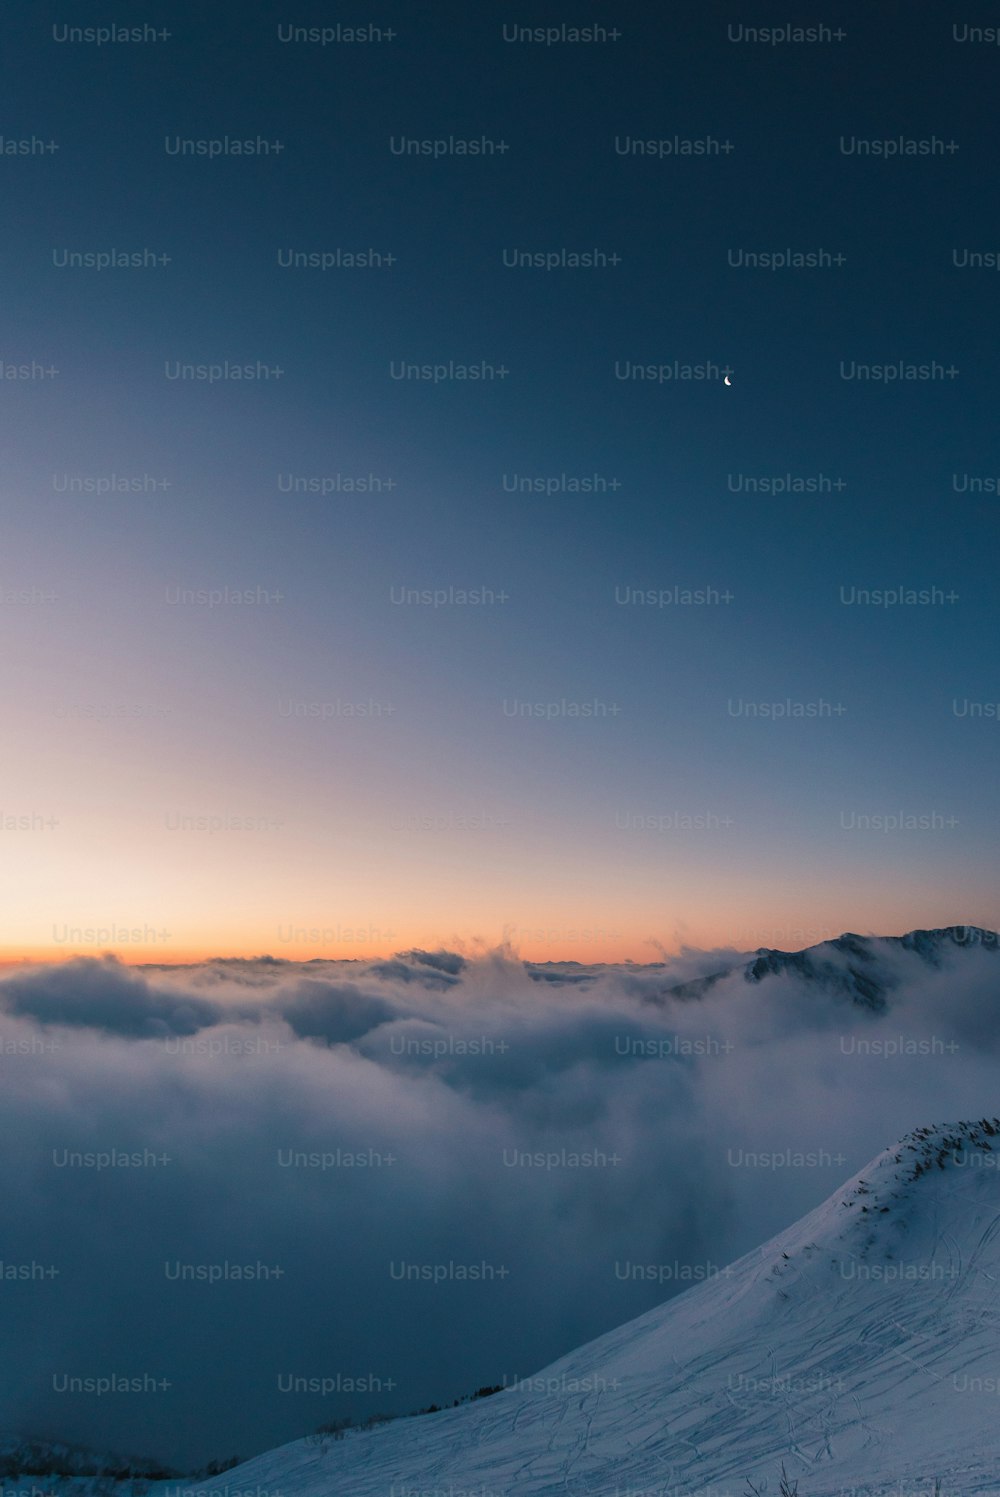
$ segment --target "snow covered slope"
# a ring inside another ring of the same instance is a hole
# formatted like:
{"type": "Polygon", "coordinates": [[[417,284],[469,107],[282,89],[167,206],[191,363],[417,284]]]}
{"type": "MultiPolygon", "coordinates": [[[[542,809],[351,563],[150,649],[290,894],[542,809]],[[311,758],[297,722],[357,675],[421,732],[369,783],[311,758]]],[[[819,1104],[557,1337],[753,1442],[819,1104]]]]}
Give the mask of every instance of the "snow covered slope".
{"type": "Polygon", "coordinates": [[[867,1493],[932,1494],[937,1477],[942,1497],[968,1497],[1000,1487],[1000,1119],[922,1129],[887,1151],[815,1211],[717,1276],[570,1354],[516,1387],[457,1409],[406,1419],[319,1446],[300,1440],[227,1472],[230,1490],[258,1489],[288,1497],[628,1497],[746,1496],[746,1477],[775,1494],[782,1461],[804,1497],[867,1493]]]}

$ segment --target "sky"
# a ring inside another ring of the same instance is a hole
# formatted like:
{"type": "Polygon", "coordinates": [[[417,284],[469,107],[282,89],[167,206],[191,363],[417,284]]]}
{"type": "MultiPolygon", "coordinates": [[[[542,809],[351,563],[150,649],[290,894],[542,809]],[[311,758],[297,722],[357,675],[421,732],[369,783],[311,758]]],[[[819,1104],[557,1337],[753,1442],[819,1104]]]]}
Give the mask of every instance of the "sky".
{"type": "Polygon", "coordinates": [[[798,948],[845,930],[888,932],[997,919],[996,406],[996,359],[995,48],[964,36],[984,19],[838,6],[825,41],[751,41],[745,7],[550,6],[544,16],[443,0],[426,16],[388,0],[334,17],[322,6],[154,4],[137,15],[26,3],[5,17],[1,557],[3,961],[52,961],[111,950],[127,961],[191,961],[211,956],[372,957],[415,946],[476,952],[505,941],[530,960],[648,961],[686,945],[798,948]],[[603,40],[521,39],[517,27],[598,25],[603,40]],[[289,39],[298,27],[377,26],[369,41],[289,39]],[[156,33],[111,43],[66,31],[111,21],[156,33]],[[207,154],[225,140],[269,142],[266,155],[207,154]],[[861,153],[900,140],[931,143],[930,155],[861,153]],[[458,156],[453,143],[486,140],[493,150],[458,156]],[[888,379],[902,364],[931,377],[888,379]]]}

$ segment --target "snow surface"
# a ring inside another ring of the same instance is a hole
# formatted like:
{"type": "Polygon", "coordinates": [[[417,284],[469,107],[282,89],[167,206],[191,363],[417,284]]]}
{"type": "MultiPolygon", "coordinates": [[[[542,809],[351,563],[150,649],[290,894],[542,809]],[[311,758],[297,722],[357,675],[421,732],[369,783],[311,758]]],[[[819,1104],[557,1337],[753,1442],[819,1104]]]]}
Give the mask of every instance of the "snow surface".
{"type": "Polygon", "coordinates": [[[1000,1489],[1000,1119],[921,1129],[882,1155],[816,1210],[715,1277],[564,1357],[518,1387],[439,1414],[407,1418],[321,1445],[302,1439],[245,1463],[205,1486],[272,1497],[656,1497],[748,1497],[747,1478],[774,1497],[783,1461],[801,1497],[898,1493],[958,1497],[1000,1489]]]}

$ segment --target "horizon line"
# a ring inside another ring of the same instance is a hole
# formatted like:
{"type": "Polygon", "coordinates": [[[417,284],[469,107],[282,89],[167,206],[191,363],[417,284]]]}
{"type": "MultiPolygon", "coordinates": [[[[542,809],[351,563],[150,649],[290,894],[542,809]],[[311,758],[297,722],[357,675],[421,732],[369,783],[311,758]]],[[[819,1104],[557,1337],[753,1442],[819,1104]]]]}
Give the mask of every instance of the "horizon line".
{"type": "Polygon", "coordinates": [[[793,954],[849,938],[864,940],[898,940],[920,933],[968,932],[967,939],[954,944],[1000,944],[1000,933],[991,927],[955,922],[938,926],[914,926],[899,932],[847,931],[799,946],[767,946],[741,947],[730,945],[702,946],[680,943],[674,951],[666,951],[664,943],[647,938],[661,953],[655,959],[641,959],[625,956],[609,960],[582,961],[577,957],[526,958],[503,940],[491,946],[482,942],[474,953],[441,944],[426,946],[413,945],[364,954],[318,954],[295,956],[276,956],[269,952],[238,953],[188,949],[177,953],[172,960],[162,960],[162,954],[149,947],[108,946],[95,949],[14,948],[0,944],[0,969],[55,966],[81,959],[96,961],[110,959],[125,967],[175,969],[218,963],[262,963],[293,966],[327,963],[368,964],[395,960],[415,952],[456,956],[469,964],[503,955],[528,967],[571,966],[589,969],[625,966],[658,967],[689,953],[727,952],[750,956],[770,951],[793,954]]]}

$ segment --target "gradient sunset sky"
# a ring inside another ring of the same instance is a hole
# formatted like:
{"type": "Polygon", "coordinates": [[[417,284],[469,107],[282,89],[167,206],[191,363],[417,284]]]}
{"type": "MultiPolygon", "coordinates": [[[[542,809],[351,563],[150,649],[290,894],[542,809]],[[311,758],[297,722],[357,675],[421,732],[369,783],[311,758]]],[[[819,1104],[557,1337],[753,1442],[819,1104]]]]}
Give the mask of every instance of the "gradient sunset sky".
{"type": "Polygon", "coordinates": [[[2,443],[2,959],[52,960],[107,948],[136,961],[185,961],[208,955],[349,956],[508,940],[528,959],[645,962],[681,945],[797,948],[839,933],[1000,921],[998,909],[997,274],[967,257],[1000,250],[994,180],[1000,122],[977,103],[994,85],[997,51],[958,40],[947,16],[914,24],[856,7],[841,40],[775,47],[732,38],[744,7],[554,7],[542,23],[618,27],[615,40],[552,44],[505,40],[503,26],[540,23],[489,2],[437,5],[429,18],[393,2],[335,19],[396,31],[367,43],[282,41],[281,27],[332,24],[325,7],[150,5],[127,22],[163,27],[169,38],[104,46],[57,40],[52,24],[95,24],[29,4],[10,17],[3,140],[55,142],[59,149],[0,155],[4,191],[2,443]],[[279,141],[280,153],[211,159],[174,153],[178,140],[279,141]],[[398,154],[400,141],[455,138],[505,145],[484,156],[398,154]],[[170,371],[225,362],[282,370],[279,377],[209,383],[170,371]],[[507,371],[481,380],[396,378],[394,370],[449,361],[507,371]],[[291,255],[375,251],[393,263],[323,269],[283,264],[291,255]],[[941,140],[937,155],[863,156],[852,141],[941,140]],[[506,256],[597,251],[610,263],[537,269],[506,256]],[[832,257],[816,268],[749,267],[744,255],[788,251],[832,257]],[[638,154],[629,141],[716,140],[708,155],[638,154]],[[903,364],[940,366],[933,378],[885,383],[850,371],[903,364]],[[856,602],[858,589],[938,589],[931,603],[856,602]],[[708,365],[703,379],[620,377],[632,365],[708,365]],[[114,250],[169,262],[100,270],[68,258],[114,250]],[[819,490],[777,493],[753,485],[788,475],[819,490]],[[712,590],[709,602],[684,602],[670,590],[712,590]],[[406,599],[426,589],[447,595],[441,606],[406,599]],[[199,601],[227,588],[254,601],[199,601]],[[138,491],[96,493],[116,476],[138,491]]]}

